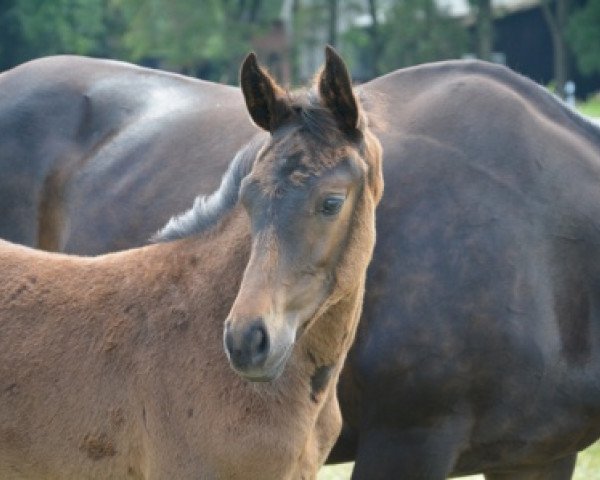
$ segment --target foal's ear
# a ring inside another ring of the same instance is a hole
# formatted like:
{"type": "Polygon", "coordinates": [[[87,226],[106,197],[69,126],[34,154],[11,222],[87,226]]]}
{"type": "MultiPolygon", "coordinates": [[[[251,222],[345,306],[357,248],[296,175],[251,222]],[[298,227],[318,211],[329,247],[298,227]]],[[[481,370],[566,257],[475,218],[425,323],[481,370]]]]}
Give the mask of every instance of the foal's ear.
{"type": "Polygon", "coordinates": [[[348,132],[353,132],[357,130],[359,114],[357,101],[353,93],[350,76],[344,62],[334,49],[330,46],[326,46],[325,51],[325,65],[318,78],[318,86],[320,96],[326,107],[328,107],[334,115],[343,129],[348,132]]]}
{"type": "Polygon", "coordinates": [[[240,84],[248,110],[254,122],[260,127],[267,131],[272,132],[280,125],[288,113],[285,90],[281,87],[271,78],[269,74],[258,65],[256,55],[252,52],[247,56],[242,65],[240,73],[240,84]]]}

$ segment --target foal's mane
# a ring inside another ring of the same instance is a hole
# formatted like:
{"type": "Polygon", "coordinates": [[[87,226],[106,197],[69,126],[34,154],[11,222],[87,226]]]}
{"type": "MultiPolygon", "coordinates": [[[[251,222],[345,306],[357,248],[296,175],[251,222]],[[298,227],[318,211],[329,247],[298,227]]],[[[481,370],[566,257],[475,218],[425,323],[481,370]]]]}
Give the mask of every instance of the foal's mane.
{"type": "Polygon", "coordinates": [[[264,143],[265,137],[259,134],[237,152],[222,178],[218,189],[210,194],[196,197],[191,208],[185,212],[171,218],[166,225],[151,238],[151,242],[165,242],[203,233],[218,223],[237,203],[240,186],[242,181],[250,172],[257,155],[264,143]]]}

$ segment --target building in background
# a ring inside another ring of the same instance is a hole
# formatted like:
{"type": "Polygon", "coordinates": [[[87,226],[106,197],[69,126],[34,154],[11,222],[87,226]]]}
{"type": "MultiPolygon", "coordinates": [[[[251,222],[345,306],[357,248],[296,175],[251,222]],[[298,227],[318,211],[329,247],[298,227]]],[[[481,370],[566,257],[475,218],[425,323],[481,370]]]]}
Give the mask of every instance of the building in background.
{"type": "MultiPolygon", "coordinates": [[[[345,43],[345,33],[352,29],[372,29],[374,13],[368,9],[377,4],[376,20],[381,25],[386,24],[386,16],[395,2],[391,0],[380,0],[372,3],[368,0],[356,0],[348,2],[337,0],[302,0],[302,11],[298,12],[298,0],[283,0],[279,36],[285,37],[279,53],[270,53],[262,59],[268,63],[269,55],[276,58],[294,58],[293,64],[282,67],[290,76],[281,77],[286,81],[292,77],[299,83],[305,83],[323,60],[323,45],[330,42],[332,35],[331,8],[336,8],[334,21],[336,46],[348,61],[355,79],[365,81],[372,77],[369,67],[370,53],[362,54],[360,50],[345,43]]],[[[503,64],[543,85],[551,85],[553,77],[553,47],[551,33],[542,11],[540,0],[492,0],[492,61],[503,64]]],[[[455,58],[476,58],[476,19],[469,6],[468,0],[435,0],[438,9],[461,24],[468,34],[464,50],[455,58]]],[[[575,82],[578,97],[583,97],[600,89],[600,75],[583,75],[578,69],[574,60],[570,58],[568,62],[569,79],[575,82]]],[[[271,47],[276,43],[270,42],[271,47]]]]}

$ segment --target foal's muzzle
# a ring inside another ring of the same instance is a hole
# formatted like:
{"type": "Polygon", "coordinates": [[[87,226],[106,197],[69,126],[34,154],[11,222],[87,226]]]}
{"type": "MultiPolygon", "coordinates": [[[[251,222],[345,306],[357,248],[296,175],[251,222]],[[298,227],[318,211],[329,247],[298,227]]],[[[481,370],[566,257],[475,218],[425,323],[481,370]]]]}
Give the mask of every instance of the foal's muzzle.
{"type": "Polygon", "coordinates": [[[273,379],[275,375],[266,366],[271,349],[271,344],[268,332],[263,319],[259,317],[249,322],[238,322],[242,324],[237,329],[233,322],[230,318],[225,322],[224,333],[224,346],[231,365],[239,374],[252,381],[268,381],[273,379]]]}

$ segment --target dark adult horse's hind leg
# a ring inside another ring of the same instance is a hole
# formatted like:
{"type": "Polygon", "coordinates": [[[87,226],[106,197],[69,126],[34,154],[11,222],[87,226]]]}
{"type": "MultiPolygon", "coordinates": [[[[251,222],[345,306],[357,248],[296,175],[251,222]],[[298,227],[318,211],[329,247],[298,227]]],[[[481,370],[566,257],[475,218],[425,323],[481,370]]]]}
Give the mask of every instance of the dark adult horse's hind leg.
{"type": "MultiPolygon", "coordinates": [[[[420,432],[413,432],[413,443],[408,436],[402,435],[408,443],[399,444],[398,438],[392,439],[394,432],[373,431],[359,449],[356,465],[351,480],[445,480],[451,473],[455,459],[452,447],[452,442],[445,441],[443,435],[435,440],[429,436],[427,442],[420,432]]],[[[523,468],[510,472],[485,474],[485,480],[571,480],[576,462],[576,455],[571,455],[547,464],[534,467],[523,468]]]]}
{"type": "Polygon", "coordinates": [[[354,461],[356,457],[356,453],[358,444],[358,433],[350,427],[344,422],[341,433],[328,457],[326,464],[335,464],[354,461]]]}
{"type": "Polygon", "coordinates": [[[493,473],[485,475],[486,480],[571,480],[575,466],[576,458],[575,454],[544,465],[535,467],[524,468],[508,473],[493,473]]]}
{"type": "Polygon", "coordinates": [[[462,442],[459,436],[466,433],[464,423],[459,419],[451,418],[429,428],[421,428],[403,429],[398,431],[391,428],[381,427],[361,433],[355,466],[351,480],[444,480],[450,476],[457,454],[457,449],[462,442]]]}

